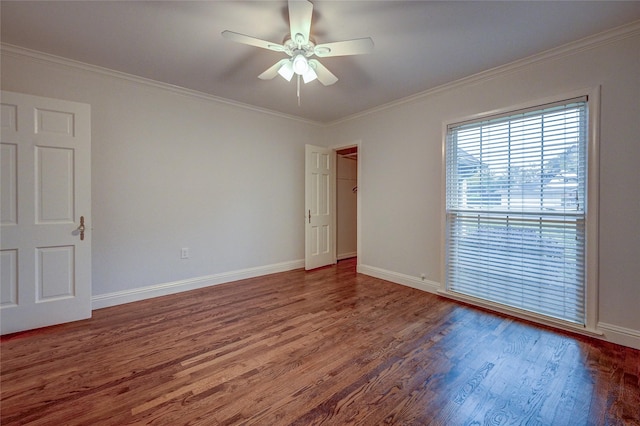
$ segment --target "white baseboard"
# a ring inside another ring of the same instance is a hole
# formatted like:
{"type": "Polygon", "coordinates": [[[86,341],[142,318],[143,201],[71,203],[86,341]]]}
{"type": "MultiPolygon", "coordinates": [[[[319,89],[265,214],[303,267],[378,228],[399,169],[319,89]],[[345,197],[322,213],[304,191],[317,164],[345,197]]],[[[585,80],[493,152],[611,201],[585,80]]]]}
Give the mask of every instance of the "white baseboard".
{"type": "Polygon", "coordinates": [[[421,278],[390,271],[375,267],[361,264],[357,267],[357,272],[377,278],[414,288],[431,293],[437,293],[440,289],[440,285],[439,283],[427,280],[422,280],[421,278]]]}
{"type": "Polygon", "coordinates": [[[304,260],[297,260],[281,263],[216,274],[160,284],[139,288],[92,296],[92,309],[94,310],[147,299],[206,287],[214,285],[281,272],[287,271],[304,267],[304,260]]]}
{"type": "Polygon", "coordinates": [[[346,253],[338,254],[337,257],[337,261],[342,260],[350,258],[357,257],[357,252],[349,252],[351,253],[346,253]]]}
{"type": "Polygon", "coordinates": [[[597,327],[600,330],[604,333],[605,340],[614,343],[634,348],[640,350],[640,331],[602,322],[598,322],[597,327]]]}
{"type": "MultiPolygon", "coordinates": [[[[446,296],[451,296],[443,293],[443,290],[438,282],[428,281],[424,281],[419,278],[367,265],[358,265],[357,272],[377,278],[425,291],[430,293],[434,293],[446,296]]],[[[637,349],[640,349],[640,331],[602,322],[598,322],[595,331],[590,333],[584,332],[580,333],[613,343],[637,349]]],[[[488,304],[479,304],[483,307],[526,319],[532,321],[571,331],[578,332],[577,330],[559,326],[551,322],[545,321],[528,314],[524,317],[504,310],[496,309],[488,304]]],[[[476,304],[469,300],[463,300],[468,303],[476,304]]]]}

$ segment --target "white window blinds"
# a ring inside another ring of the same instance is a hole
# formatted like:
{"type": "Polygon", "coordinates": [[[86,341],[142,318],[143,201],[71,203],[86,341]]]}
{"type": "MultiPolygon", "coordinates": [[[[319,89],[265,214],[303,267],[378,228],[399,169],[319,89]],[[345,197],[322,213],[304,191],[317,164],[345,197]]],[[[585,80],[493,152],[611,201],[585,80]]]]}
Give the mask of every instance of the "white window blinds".
{"type": "Polygon", "coordinates": [[[586,99],[577,99],[480,121],[464,123],[448,127],[446,146],[446,284],[449,291],[457,292],[579,324],[585,324],[585,254],[587,111],[586,99]]]}

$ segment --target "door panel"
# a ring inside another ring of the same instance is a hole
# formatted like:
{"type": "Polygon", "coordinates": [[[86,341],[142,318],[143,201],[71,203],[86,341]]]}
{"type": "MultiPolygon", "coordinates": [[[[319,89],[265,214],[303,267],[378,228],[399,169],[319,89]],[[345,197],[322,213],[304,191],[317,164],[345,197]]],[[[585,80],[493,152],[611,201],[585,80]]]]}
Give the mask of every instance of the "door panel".
{"type": "Polygon", "coordinates": [[[58,223],[74,223],[73,208],[75,204],[73,186],[74,160],[73,156],[74,150],[65,148],[36,147],[36,186],[35,191],[37,206],[37,216],[36,220],[37,224],[58,223]]]}
{"type": "Polygon", "coordinates": [[[0,293],[0,308],[5,307],[16,306],[18,302],[17,297],[18,290],[17,287],[17,249],[12,249],[10,250],[4,250],[0,251],[0,280],[1,284],[0,293]]]}
{"type": "Polygon", "coordinates": [[[0,201],[0,224],[9,226],[17,224],[17,144],[2,143],[0,151],[1,168],[0,187],[1,198],[0,201]]]}
{"type": "Polygon", "coordinates": [[[334,210],[332,204],[334,199],[333,194],[335,190],[335,164],[332,151],[328,148],[306,145],[306,168],[305,172],[306,194],[306,218],[305,269],[312,269],[335,263],[335,250],[334,231],[335,223],[334,210]]]}
{"type": "Polygon", "coordinates": [[[89,105],[2,91],[1,190],[2,211],[1,240],[2,281],[0,299],[0,332],[4,334],[86,318],[91,316],[91,233],[88,225],[91,217],[90,128],[90,109],[89,105]],[[85,222],[84,239],[80,239],[78,228],[82,215],[85,222]]]}
{"type": "Polygon", "coordinates": [[[45,247],[37,249],[37,272],[36,276],[38,293],[36,299],[37,302],[46,302],[75,296],[74,263],[75,256],[73,246],[65,246],[63,247],[45,247]]]}

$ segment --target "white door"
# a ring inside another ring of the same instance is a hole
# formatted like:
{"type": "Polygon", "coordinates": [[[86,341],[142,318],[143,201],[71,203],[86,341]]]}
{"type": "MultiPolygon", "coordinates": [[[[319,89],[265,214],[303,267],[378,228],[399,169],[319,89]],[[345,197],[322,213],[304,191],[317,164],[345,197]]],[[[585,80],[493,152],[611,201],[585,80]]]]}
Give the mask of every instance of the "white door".
{"type": "Polygon", "coordinates": [[[91,185],[90,162],[90,105],[2,91],[1,96],[1,138],[0,271],[0,333],[4,334],[87,318],[91,316],[91,272],[90,193],[91,185]],[[81,220],[84,224],[84,232],[80,231],[81,220]]]}
{"type": "Polygon", "coordinates": [[[305,188],[306,192],[305,199],[305,269],[308,270],[336,263],[335,228],[335,210],[333,206],[335,199],[335,156],[333,151],[328,148],[306,145],[305,188]]]}

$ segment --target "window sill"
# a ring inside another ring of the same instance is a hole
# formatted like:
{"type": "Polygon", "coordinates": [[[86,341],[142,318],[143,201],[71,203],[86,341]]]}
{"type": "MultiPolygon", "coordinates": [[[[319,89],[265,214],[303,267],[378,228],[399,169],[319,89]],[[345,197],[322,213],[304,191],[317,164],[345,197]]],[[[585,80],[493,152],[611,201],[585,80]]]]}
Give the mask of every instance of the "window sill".
{"type": "Polygon", "coordinates": [[[444,297],[468,304],[500,313],[546,326],[591,337],[602,339],[604,335],[603,331],[556,319],[539,314],[511,307],[458,293],[445,290],[439,290],[438,294],[444,297]]]}

